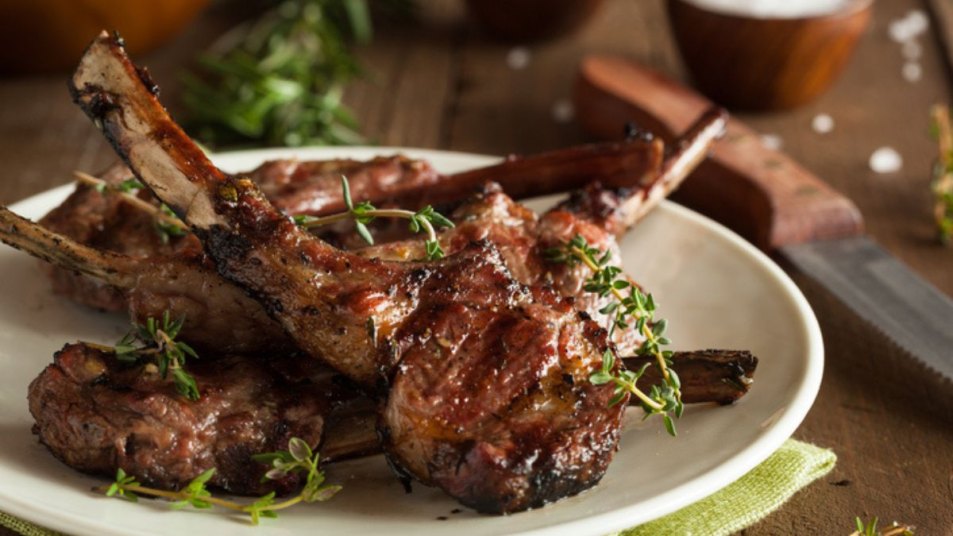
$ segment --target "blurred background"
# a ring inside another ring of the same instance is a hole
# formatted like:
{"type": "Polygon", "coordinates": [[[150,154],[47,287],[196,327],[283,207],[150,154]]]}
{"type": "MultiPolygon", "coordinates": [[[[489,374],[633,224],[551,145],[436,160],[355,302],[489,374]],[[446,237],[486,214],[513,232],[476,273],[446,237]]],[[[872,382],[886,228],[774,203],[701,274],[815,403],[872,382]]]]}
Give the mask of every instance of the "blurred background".
{"type": "MultiPolygon", "coordinates": [[[[953,193],[936,189],[947,170],[931,132],[931,106],[949,102],[953,4],[947,0],[548,0],[391,0],[167,1],[125,0],[0,1],[0,151],[0,202],[9,203],[71,180],[73,169],[97,173],[116,159],[109,146],[70,100],[65,82],[82,49],[101,28],[118,29],[137,63],[148,67],[173,115],[201,142],[215,151],[275,145],[362,144],[432,148],[500,155],[541,151],[595,140],[582,126],[573,92],[580,62],[591,54],[616,54],[702,90],[760,133],[761,143],[785,152],[857,203],[874,238],[947,294],[953,295],[953,251],[938,240],[940,222],[953,218],[953,193]]],[[[845,394],[868,388],[853,385],[860,357],[838,361],[856,350],[850,341],[877,336],[809,283],[798,279],[819,314],[824,332],[849,334],[826,342],[832,359],[818,404],[826,410],[812,412],[797,436],[827,445],[845,445],[844,423],[856,423],[856,450],[843,449],[839,479],[811,488],[748,533],[757,534],[789,533],[792,526],[813,533],[846,533],[853,516],[870,513],[933,527],[939,534],[953,525],[951,512],[923,514],[917,503],[930,459],[876,454],[884,444],[904,445],[911,421],[894,422],[891,416],[868,417],[894,403],[882,400],[851,414],[845,394]],[[879,457],[891,470],[866,473],[863,455],[879,457]],[[848,483],[859,480],[867,485],[857,491],[848,483]]],[[[949,503],[948,475],[939,474],[929,485],[929,504],[949,503]]],[[[923,452],[951,452],[943,432],[922,439],[923,452]]],[[[619,116],[619,138],[626,118],[619,116]]]]}

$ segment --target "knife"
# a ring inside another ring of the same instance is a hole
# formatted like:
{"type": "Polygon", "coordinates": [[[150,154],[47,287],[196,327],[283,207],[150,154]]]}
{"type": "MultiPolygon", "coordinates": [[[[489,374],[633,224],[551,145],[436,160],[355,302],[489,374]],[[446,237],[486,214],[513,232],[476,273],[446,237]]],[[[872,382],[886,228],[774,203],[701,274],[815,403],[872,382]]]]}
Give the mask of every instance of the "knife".
{"type": "MultiPolygon", "coordinates": [[[[863,233],[863,222],[857,206],[788,157],[763,145],[757,133],[733,117],[722,140],[715,145],[710,158],[700,165],[675,196],[676,200],[728,226],[763,250],[780,254],[913,356],[948,379],[953,381],[953,301],[882,249],[863,233]]],[[[582,61],[573,93],[577,119],[588,132],[604,138],[618,138],[626,121],[631,121],[670,142],[711,105],[704,97],[668,78],[624,58],[613,56],[588,56],[582,61]]]]}

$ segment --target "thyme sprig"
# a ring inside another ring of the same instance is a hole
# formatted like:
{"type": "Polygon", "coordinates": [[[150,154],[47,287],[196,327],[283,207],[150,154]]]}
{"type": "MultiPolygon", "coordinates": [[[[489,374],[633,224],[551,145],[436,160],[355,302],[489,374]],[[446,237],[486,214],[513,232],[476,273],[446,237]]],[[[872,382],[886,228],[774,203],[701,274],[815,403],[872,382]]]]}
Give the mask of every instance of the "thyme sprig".
{"type": "Polygon", "coordinates": [[[889,526],[882,530],[877,530],[878,518],[874,517],[870,522],[866,523],[859,517],[855,517],[855,524],[856,530],[848,536],[913,536],[914,532],[914,527],[907,525],[894,522],[889,526]]]}
{"type": "Polygon", "coordinates": [[[188,127],[192,134],[213,145],[241,143],[262,145],[353,144],[363,139],[356,131],[356,122],[347,106],[342,102],[345,84],[363,73],[350,49],[351,43],[366,43],[371,39],[372,27],[367,0],[282,0],[249,22],[229,31],[199,58],[201,73],[185,77],[183,101],[189,113],[188,127]]]}
{"type": "Polygon", "coordinates": [[[108,496],[137,502],[140,495],[168,499],[172,509],[182,509],[190,506],[197,509],[208,509],[217,506],[248,515],[252,524],[257,525],[261,518],[277,518],[277,511],[302,503],[324,502],[340,491],[341,486],[325,483],[325,475],[319,468],[319,454],[313,452],[304,440],[293,436],[289,442],[289,450],[261,454],[252,456],[255,461],[272,464],[272,469],[267,472],[262,481],[281,479],[291,473],[306,472],[306,482],[299,495],[276,503],[275,493],[271,492],[247,504],[215,497],[206,487],[216,470],[212,468],[198,475],[182,489],[177,491],[161,490],[145,486],[119,468],[115,480],[109,484],[93,489],[108,496]]]}
{"type": "Polygon", "coordinates": [[[374,245],[374,239],[366,225],[380,217],[400,218],[409,219],[409,230],[415,233],[426,232],[428,238],[425,240],[426,260],[436,260],[444,257],[445,253],[441,247],[436,232],[437,228],[454,228],[454,223],[442,215],[429,205],[416,212],[404,209],[379,209],[367,201],[354,203],[347,178],[342,174],[341,178],[343,198],[347,211],[331,215],[319,217],[303,215],[294,216],[293,219],[299,226],[310,229],[342,221],[353,220],[358,234],[369,244],[374,245]]]}
{"type": "Polygon", "coordinates": [[[198,359],[198,355],[187,343],[175,340],[184,324],[184,318],[172,320],[169,311],[165,311],[161,320],[149,316],[144,324],[134,323],[132,329],[115,345],[114,350],[118,360],[129,363],[149,363],[154,365],[163,379],[171,375],[179,393],[190,400],[198,400],[200,396],[195,380],[184,368],[186,358],[198,359]]]}
{"type": "Polygon", "coordinates": [[[547,250],[547,257],[552,261],[567,264],[583,264],[591,270],[592,274],[584,283],[584,290],[594,293],[603,298],[611,295],[614,299],[600,309],[600,313],[607,315],[610,321],[608,328],[610,336],[618,329],[634,328],[644,339],[636,351],[637,355],[653,357],[663,379],[662,385],[653,385],[647,394],[636,386],[636,382],[644,374],[645,366],[637,372],[621,369],[615,373],[611,372],[617,359],[611,349],[604,353],[601,369],[590,376],[590,382],[596,385],[613,384],[615,388],[615,395],[610,401],[610,406],[620,403],[628,392],[639,399],[647,417],[656,414],[661,414],[667,431],[674,436],[676,432],[672,416],[681,417],[684,407],[681,397],[680,380],[677,374],[671,367],[672,351],[661,349],[672,342],[664,335],[668,323],[663,319],[655,319],[656,304],[652,295],[644,293],[641,288],[625,278],[621,268],[611,264],[611,252],[603,251],[591,246],[580,234],[561,247],[547,250]]]}
{"type": "Polygon", "coordinates": [[[101,194],[114,193],[121,196],[123,200],[138,209],[152,215],[155,219],[156,229],[163,243],[168,243],[172,237],[179,237],[188,234],[187,227],[174,213],[167,205],[163,204],[156,206],[138,197],[135,193],[144,188],[143,184],[135,178],[128,178],[115,185],[80,171],[74,171],[74,176],[77,181],[89,185],[101,194]]]}
{"type": "Polygon", "coordinates": [[[933,171],[931,186],[934,198],[934,216],[939,240],[944,244],[949,244],[953,238],[953,128],[951,128],[950,112],[947,106],[938,105],[933,107],[932,112],[933,125],[938,144],[939,152],[938,158],[933,171]]]}

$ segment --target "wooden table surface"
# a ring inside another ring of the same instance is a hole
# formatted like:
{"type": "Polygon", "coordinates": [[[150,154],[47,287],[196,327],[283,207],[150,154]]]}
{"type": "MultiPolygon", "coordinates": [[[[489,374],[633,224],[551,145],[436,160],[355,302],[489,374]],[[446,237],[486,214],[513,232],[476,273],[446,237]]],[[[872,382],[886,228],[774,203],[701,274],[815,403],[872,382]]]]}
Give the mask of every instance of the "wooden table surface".
{"type": "MultiPolygon", "coordinates": [[[[579,34],[528,48],[530,60],[525,69],[513,70],[505,61],[512,46],[493,42],[467,21],[458,2],[427,2],[416,26],[381,28],[374,43],[359,52],[373,79],[356,84],[346,94],[366,134],[378,143],[498,154],[543,150],[585,141],[587,137],[575,124],[554,120],[553,107],[569,98],[577,61],[588,52],[622,53],[679,78],[685,78],[668,31],[661,0],[611,0],[579,34]]],[[[919,534],[953,534],[953,388],[919,367],[875,329],[861,321],[817,285],[786,266],[808,298],[821,324],[826,348],[825,376],[817,401],[794,437],[834,449],[840,459],[835,470],[743,534],[848,534],[855,516],[916,524],[919,534]]],[[[929,34],[921,36],[923,78],[914,84],[901,78],[901,48],[888,38],[887,25],[912,9],[926,9],[917,0],[876,1],[873,23],[846,72],[833,89],[816,102],[793,112],[738,115],[761,132],[780,136],[785,151],[857,202],[875,239],[946,293],[953,294],[953,250],[935,244],[928,182],[936,148],[928,135],[928,106],[949,100],[950,82],[935,29],[950,20],[934,20],[929,34]],[[871,172],[867,158],[880,146],[892,146],[903,156],[901,171],[882,175],[871,172]],[[813,116],[828,113],[836,123],[833,131],[822,135],[810,128],[813,116]]],[[[96,171],[115,159],[100,135],[69,101],[64,74],[0,79],[0,158],[6,170],[0,177],[0,202],[9,203],[68,181],[72,170],[96,171]]],[[[218,5],[164,49],[141,58],[163,88],[165,100],[174,104],[180,69],[226,25],[227,8],[218,5]]]]}

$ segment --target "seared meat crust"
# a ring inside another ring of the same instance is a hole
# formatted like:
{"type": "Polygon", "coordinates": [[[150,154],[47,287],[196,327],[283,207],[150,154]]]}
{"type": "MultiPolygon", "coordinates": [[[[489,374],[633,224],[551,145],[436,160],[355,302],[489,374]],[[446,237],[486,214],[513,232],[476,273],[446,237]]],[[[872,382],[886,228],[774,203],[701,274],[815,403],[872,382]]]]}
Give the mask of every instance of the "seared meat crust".
{"type": "Polygon", "coordinates": [[[56,457],[80,471],[112,477],[119,467],[146,484],[165,489],[178,489],[209,468],[217,469],[210,483],[233,493],[255,495],[274,490],[282,493],[296,490],[301,483],[295,474],[278,481],[260,482],[267,467],[250,460],[253,454],[286,449],[289,438],[298,436],[313,446],[319,445],[328,412],[343,394],[330,380],[316,386],[310,382],[289,382],[268,367],[264,359],[221,358],[212,363],[192,362],[189,367],[202,395],[197,402],[181,398],[173,383],[146,366],[119,363],[114,354],[82,344],[68,344],[54,356],[54,361],[29,385],[29,409],[36,422],[33,430],[56,457]]]}

